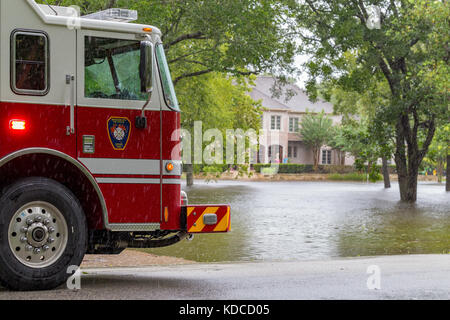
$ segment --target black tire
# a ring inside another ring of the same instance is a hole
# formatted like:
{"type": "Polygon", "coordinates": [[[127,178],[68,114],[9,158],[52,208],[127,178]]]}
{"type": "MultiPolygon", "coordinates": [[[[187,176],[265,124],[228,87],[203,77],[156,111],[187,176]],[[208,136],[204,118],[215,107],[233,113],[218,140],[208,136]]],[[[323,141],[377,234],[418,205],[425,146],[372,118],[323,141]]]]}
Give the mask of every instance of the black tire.
{"type": "Polygon", "coordinates": [[[54,180],[38,177],[22,179],[6,188],[0,199],[0,284],[8,289],[21,291],[36,290],[46,290],[53,289],[63,284],[71,276],[67,272],[69,266],[80,266],[87,248],[87,225],[84,212],[78,200],[69,189],[54,180]],[[26,265],[19,260],[11,248],[9,230],[10,223],[19,210],[28,203],[39,202],[37,201],[49,204],[57,208],[65,220],[67,231],[65,246],[61,248],[60,256],[55,256],[55,260],[50,265],[41,267],[31,267],[26,265]]]}

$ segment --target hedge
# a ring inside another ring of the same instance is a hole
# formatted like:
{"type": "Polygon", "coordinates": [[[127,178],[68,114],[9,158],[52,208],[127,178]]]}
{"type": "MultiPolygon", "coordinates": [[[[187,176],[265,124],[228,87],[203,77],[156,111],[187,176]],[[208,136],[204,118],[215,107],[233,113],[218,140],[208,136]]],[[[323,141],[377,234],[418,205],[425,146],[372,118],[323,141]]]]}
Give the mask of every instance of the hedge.
{"type": "MultiPolygon", "coordinates": [[[[278,173],[290,173],[294,174],[305,173],[351,173],[355,171],[354,167],[352,166],[326,165],[318,165],[318,171],[314,171],[314,166],[309,164],[278,164],[278,173]]],[[[273,165],[269,164],[254,164],[253,167],[257,173],[261,173],[263,168],[269,168],[273,165]]]]}
{"type": "MultiPolygon", "coordinates": [[[[278,164],[278,173],[289,174],[313,173],[332,174],[346,174],[351,173],[358,172],[354,166],[330,165],[319,165],[317,171],[314,171],[314,166],[309,164],[294,164],[290,163],[288,164],[278,164]]],[[[218,165],[195,164],[193,169],[195,174],[206,172],[210,173],[213,172],[218,173],[222,173],[227,171],[234,166],[226,164],[218,165]]],[[[265,173],[261,171],[264,168],[271,168],[273,164],[253,164],[252,167],[256,173],[265,173]]],[[[395,173],[395,166],[389,166],[390,173],[395,173]]],[[[183,172],[187,172],[185,166],[183,172]]],[[[376,171],[380,172],[379,167],[376,171]]]]}

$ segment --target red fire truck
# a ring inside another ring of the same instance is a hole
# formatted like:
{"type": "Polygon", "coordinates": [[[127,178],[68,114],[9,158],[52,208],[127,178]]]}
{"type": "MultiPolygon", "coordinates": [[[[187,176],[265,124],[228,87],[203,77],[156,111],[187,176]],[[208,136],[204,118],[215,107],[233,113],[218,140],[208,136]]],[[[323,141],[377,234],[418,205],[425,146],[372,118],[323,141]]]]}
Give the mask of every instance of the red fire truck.
{"type": "Polygon", "coordinates": [[[181,190],[180,123],[180,111],[160,37],[161,33],[156,27],[131,23],[137,17],[135,10],[111,9],[79,18],[74,18],[73,9],[36,3],[32,0],[0,0],[0,252],[0,284],[14,290],[37,290],[54,288],[64,283],[70,275],[67,271],[69,266],[79,266],[85,254],[116,254],[127,248],[150,248],[172,245],[197,233],[227,232],[230,228],[230,208],[226,205],[188,205],[186,194],[181,190]]]}

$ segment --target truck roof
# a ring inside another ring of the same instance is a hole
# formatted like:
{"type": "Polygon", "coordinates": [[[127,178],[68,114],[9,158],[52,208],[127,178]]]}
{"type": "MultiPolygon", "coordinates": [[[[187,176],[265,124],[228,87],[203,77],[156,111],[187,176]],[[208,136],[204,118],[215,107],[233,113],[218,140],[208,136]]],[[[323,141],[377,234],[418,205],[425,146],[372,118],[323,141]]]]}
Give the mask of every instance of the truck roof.
{"type": "Polygon", "coordinates": [[[49,6],[45,4],[38,4],[33,0],[26,0],[36,13],[45,23],[50,24],[67,26],[72,28],[91,29],[98,30],[142,34],[150,34],[161,35],[160,30],[154,26],[123,22],[93,19],[85,17],[78,17],[74,15],[75,9],[72,7],[65,7],[53,5],[49,6]]]}

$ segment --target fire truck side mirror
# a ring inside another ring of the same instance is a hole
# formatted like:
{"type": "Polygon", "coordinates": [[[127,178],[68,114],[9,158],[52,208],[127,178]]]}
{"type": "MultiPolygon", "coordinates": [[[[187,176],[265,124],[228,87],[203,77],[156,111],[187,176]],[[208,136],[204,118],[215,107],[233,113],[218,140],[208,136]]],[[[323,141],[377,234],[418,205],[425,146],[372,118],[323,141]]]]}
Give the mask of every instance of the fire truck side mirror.
{"type": "Polygon", "coordinates": [[[152,79],[153,73],[154,48],[153,43],[149,41],[142,41],[140,48],[140,72],[141,88],[141,92],[151,94],[153,87],[152,79]]]}

